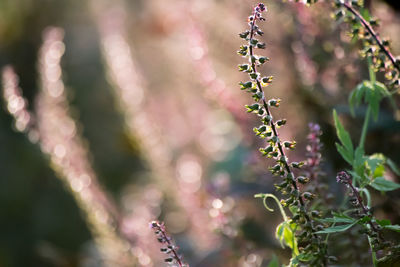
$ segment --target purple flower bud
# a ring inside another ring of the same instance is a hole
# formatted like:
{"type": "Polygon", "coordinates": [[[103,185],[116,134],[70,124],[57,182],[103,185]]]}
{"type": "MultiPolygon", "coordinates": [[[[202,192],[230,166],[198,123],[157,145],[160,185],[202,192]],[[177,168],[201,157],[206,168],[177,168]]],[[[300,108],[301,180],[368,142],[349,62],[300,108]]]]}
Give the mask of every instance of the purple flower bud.
{"type": "Polygon", "coordinates": [[[350,175],[347,172],[343,171],[342,171],[337,174],[336,179],[338,183],[342,183],[348,185],[352,183],[350,175]]]}

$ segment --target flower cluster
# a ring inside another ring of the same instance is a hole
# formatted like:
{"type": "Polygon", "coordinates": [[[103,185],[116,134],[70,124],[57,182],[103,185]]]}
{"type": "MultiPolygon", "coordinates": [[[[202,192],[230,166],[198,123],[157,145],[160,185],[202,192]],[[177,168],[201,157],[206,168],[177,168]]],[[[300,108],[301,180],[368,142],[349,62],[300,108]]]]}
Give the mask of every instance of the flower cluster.
{"type": "Polygon", "coordinates": [[[297,225],[298,232],[297,237],[300,253],[295,260],[306,262],[314,266],[324,266],[327,260],[326,253],[326,247],[319,236],[315,234],[317,230],[314,224],[313,216],[318,214],[312,214],[307,211],[307,203],[314,198],[314,194],[307,192],[300,192],[298,183],[307,183],[308,178],[300,176],[296,178],[293,172],[292,168],[298,168],[303,164],[296,162],[290,162],[285,153],[285,149],[293,149],[296,143],[293,141],[283,141],[279,139],[278,129],[287,123],[285,119],[274,120],[270,109],[280,107],[280,99],[266,99],[263,88],[268,87],[272,82],[273,76],[262,76],[257,70],[258,67],[270,60],[266,57],[260,56],[254,54],[255,49],[264,49],[267,45],[255,38],[264,34],[256,24],[257,20],[262,21],[266,19],[261,15],[266,9],[265,4],[258,4],[254,9],[253,14],[249,16],[248,21],[250,29],[238,34],[242,39],[246,40],[246,44],[241,46],[238,54],[248,59],[248,63],[239,65],[239,70],[248,74],[251,80],[240,83],[241,89],[251,93],[255,103],[246,106],[248,112],[255,113],[259,116],[262,124],[254,129],[255,134],[267,142],[266,147],[260,149],[261,154],[269,158],[273,158],[276,162],[275,166],[270,167],[270,171],[274,174],[283,178],[283,182],[274,186],[284,195],[288,195],[288,198],[281,201],[284,206],[290,207],[293,214],[292,222],[297,225]]]}
{"type": "Polygon", "coordinates": [[[152,221],[150,224],[150,229],[151,227],[154,231],[157,237],[157,239],[160,243],[166,245],[160,249],[161,252],[167,254],[168,256],[165,260],[165,262],[173,264],[174,263],[178,264],[179,267],[188,267],[190,266],[184,263],[183,262],[182,257],[178,252],[178,248],[177,246],[173,244],[171,236],[170,238],[166,232],[166,231],[164,223],[157,221],[152,221]]]}

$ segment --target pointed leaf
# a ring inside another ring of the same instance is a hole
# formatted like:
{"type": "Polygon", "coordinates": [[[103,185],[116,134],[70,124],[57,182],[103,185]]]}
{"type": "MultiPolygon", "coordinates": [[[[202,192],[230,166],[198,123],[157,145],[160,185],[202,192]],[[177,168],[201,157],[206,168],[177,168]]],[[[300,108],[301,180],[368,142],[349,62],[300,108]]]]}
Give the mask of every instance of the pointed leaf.
{"type": "Polygon", "coordinates": [[[295,237],[295,231],[296,227],[297,227],[295,223],[290,223],[286,221],[283,222],[277,226],[276,231],[276,237],[279,241],[283,249],[285,245],[292,249],[293,253],[296,255],[300,254],[299,253],[297,245],[297,241],[295,237]]]}
{"type": "Polygon", "coordinates": [[[400,176],[400,171],[395,162],[394,162],[390,159],[387,158],[386,162],[387,164],[396,175],[400,176]]]}
{"type": "Polygon", "coordinates": [[[352,223],[356,222],[356,220],[352,218],[338,217],[334,217],[330,218],[326,218],[318,220],[318,221],[330,223],[352,223]]]}
{"type": "Polygon", "coordinates": [[[280,243],[282,248],[284,248],[284,241],[283,243],[284,237],[283,239],[284,224],[286,223],[285,221],[283,222],[277,226],[275,234],[276,239],[278,239],[280,243]]]}
{"type": "Polygon", "coordinates": [[[333,114],[337,135],[342,144],[347,151],[351,153],[349,154],[353,154],[354,149],[353,146],[349,133],[345,130],[338,117],[337,114],[336,110],[333,110],[333,114]]]}
{"type": "Polygon", "coordinates": [[[332,233],[341,232],[345,231],[349,229],[357,223],[357,221],[350,224],[341,225],[329,227],[324,229],[324,230],[316,232],[316,234],[325,234],[332,233]]]}
{"type": "Polygon", "coordinates": [[[356,88],[356,93],[355,97],[356,105],[358,105],[360,104],[363,97],[364,97],[365,93],[368,88],[368,85],[369,81],[363,81],[363,82],[359,84],[356,88]]]}
{"type": "Polygon", "coordinates": [[[352,165],[357,169],[364,164],[365,160],[364,153],[364,149],[361,147],[357,147],[354,154],[354,161],[352,165]]]}
{"type": "Polygon", "coordinates": [[[354,107],[358,105],[356,99],[356,89],[355,89],[349,94],[349,98],[348,100],[349,102],[350,112],[353,117],[355,116],[354,109],[354,107]]]}
{"type": "Polygon", "coordinates": [[[339,143],[335,143],[338,153],[339,152],[343,159],[345,159],[351,166],[353,163],[353,155],[349,152],[341,145],[339,143]]]}
{"type": "Polygon", "coordinates": [[[383,97],[387,97],[391,96],[391,95],[386,86],[386,85],[380,82],[376,81],[374,84],[375,90],[377,90],[378,93],[383,97]]]}
{"type": "Polygon", "coordinates": [[[391,230],[398,232],[400,232],[400,225],[386,225],[388,226],[384,226],[383,228],[391,230]]]}
{"type": "Polygon", "coordinates": [[[395,190],[400,188],[400,184],[384,179],[386,178],[380,177],[375,178],[370,185],[374,188],[379,191],[390,191],[395,190]]]}
{"type": "Polygon", "coordinates": [[[391,221],[386,219],[382,219],[384,220],[376,220],[377,223],[381,226],[386,226],[391,225],[391,221]]]}

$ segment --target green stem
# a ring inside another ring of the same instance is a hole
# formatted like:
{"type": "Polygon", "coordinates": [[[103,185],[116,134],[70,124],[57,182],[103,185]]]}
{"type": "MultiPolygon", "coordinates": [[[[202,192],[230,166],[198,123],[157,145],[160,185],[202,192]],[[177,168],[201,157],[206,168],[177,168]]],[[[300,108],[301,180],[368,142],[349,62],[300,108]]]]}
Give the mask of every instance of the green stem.
{"type": "MultiPolygon", "coordinates": [[[[372,109],[370,105],[368,105],[367,111],[365,116],[361,135],[360,140],[359,147],[363,149],[364,150],[365,141],[368,128],[368,125],[370,120],[372,109]]],[[[371,57],[368,57],[367,60],[370,80],[373,86],[375,86],[376,81],[376,77],[375,72],[373,66],[371,57]]],[[[371,238],[368,235],[368,240],[371,250],[373,266],[376,267],[377,265],[377,258],[376,253],[373,246],[371,238]]],[[[368,190],[365,189],[365,191],[363,191],[367,197],[367,204],[369,208],[371,204],[370,202],[371,202],[370,196],[368,190]]],[[[373,225],[367,225],[367,226],[370,230],[371,226],[373,229],[373,225]]]]}
{"type": "MultiPolygon", "coordinates": [[[[364,146],[367,132],[372,110],[370,105],[368,105],[368,106],[364,121],[361,136],[359,146],[360,148],[364,149],[364,146]]],[[[370,81],[372,84],[374,86],[376,82],[376,76],[372,62],[371,56],[367,58],[369,74],[370,81]]]]}
{"type": "Polygon", "coordinates": [[[371,248],[372,256],[373,266],[376,267],[377,267],[378,262],[377,259],[376,252],[374,251],[371,238],[368,235],[368,240],[370,248],[371,248]]]}
{"type": "Polygon", "coordinates": [[[288,220],[288,218],[282,206],[282,205],[279,200],[275,195],[271,194],[261,194],[263,193],[254,195],[255,198],[263,198],[263,202],[264,206],[268,211],[273,212],[274,210],[268,206],[266,202],[267,198],[271,198],[274,199],[280,210],[282,216],[285,222],[289,221],[288,220]]]}
{"type": "Polygon", "coordinates": [[[371,114],[371,108],[372,107],[368,106],[364,121],[361,136],[359,146],[360,147],[363,149],[364,149],[364,146],[367,132],[368,126],[370,120],[371,114]]]}

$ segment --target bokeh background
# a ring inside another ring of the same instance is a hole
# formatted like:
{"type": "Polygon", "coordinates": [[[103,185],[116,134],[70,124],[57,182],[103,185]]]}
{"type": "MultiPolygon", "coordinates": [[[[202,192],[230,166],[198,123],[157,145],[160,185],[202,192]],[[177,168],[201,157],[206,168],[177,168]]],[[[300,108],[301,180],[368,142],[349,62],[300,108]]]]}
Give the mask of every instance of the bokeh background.
{"type": "MultiPolygon", "coordinates": [[[[4,96],[0,104],[0,266],[164,266],[158,243],[148,223],[156,218],[163,221],[190,266],[266,266],[275,255],[285,264],[290,254],[274,238],[274,230],[281,220],[279,213],[266,212],[260,200],[252,198],[255,193],[274,192],[273,183],[279,181],[267,171],[269,164],[257,151],[262,144],[251,131],[258,124],[254,116],[245,112],[244,104],[251,102],[250,96],[239,91],[238,82],[246,78],[235,67],[244,60],[235,53],[241,43],[237,34],[247,28],[247,16],[257,1],[244,0],[94,0],[90,1],[42,0],[0,0],[0,68],[6,69],[2,87],[15,87],[17,78],[7,66],[12,66],[19,77],[19,86],[26,101],[14,96],[14,104],[7,106],[4,96]],[[10,112],[20,118],[16,124],[10,112]]],[[[322,2],[310,8],[300,4],[268,1],[267,21],[262,24],[267,49],[261,52],[272,59],[261,71],[276,78],[266,94],[283,99],[280,108],[274,112],[288,120],[287,126],[281,128],[281,137],[297,141],[297,149],[290,153],[290,158],[301,162],[305,157],[309,121],[321,124],[325,177],[320,181],[327,184],[332,203],[342,203],[344,191],[334,180],[337,171],[347,167],[334,148],[335,136],[331,115],[332,107],[337,109],[354,139],[358,139],[365,109],[361,106],[351,118],[347,104],[348,93],[368,74],[366,64],[359,56],[356,42],[352,42],[346,34],[346,25],[331,20],[329,3],[322,2]]],[[[399,111],[388,102],[383,103],[379,120],[371,125],[366,146],[367,153],[383,153],[400,165],[400,134],[399,111]]],[[[376,0],[368,2],[371,12],[381,20],[380,34],[391,38],[393,54],[400,55],[400,18],[396,4],[376,0]]],[[[395,191],[385,195],[373,194],[377,218],[390,218],[393,224],[400,223],[400,195],[395,191]]],[[[354,261],[369,266],[369,257],[353,251],[365,245],[365,239],[354,240],[338,235],[341,244],[340,257],[349,267],[354,261]]]]}

